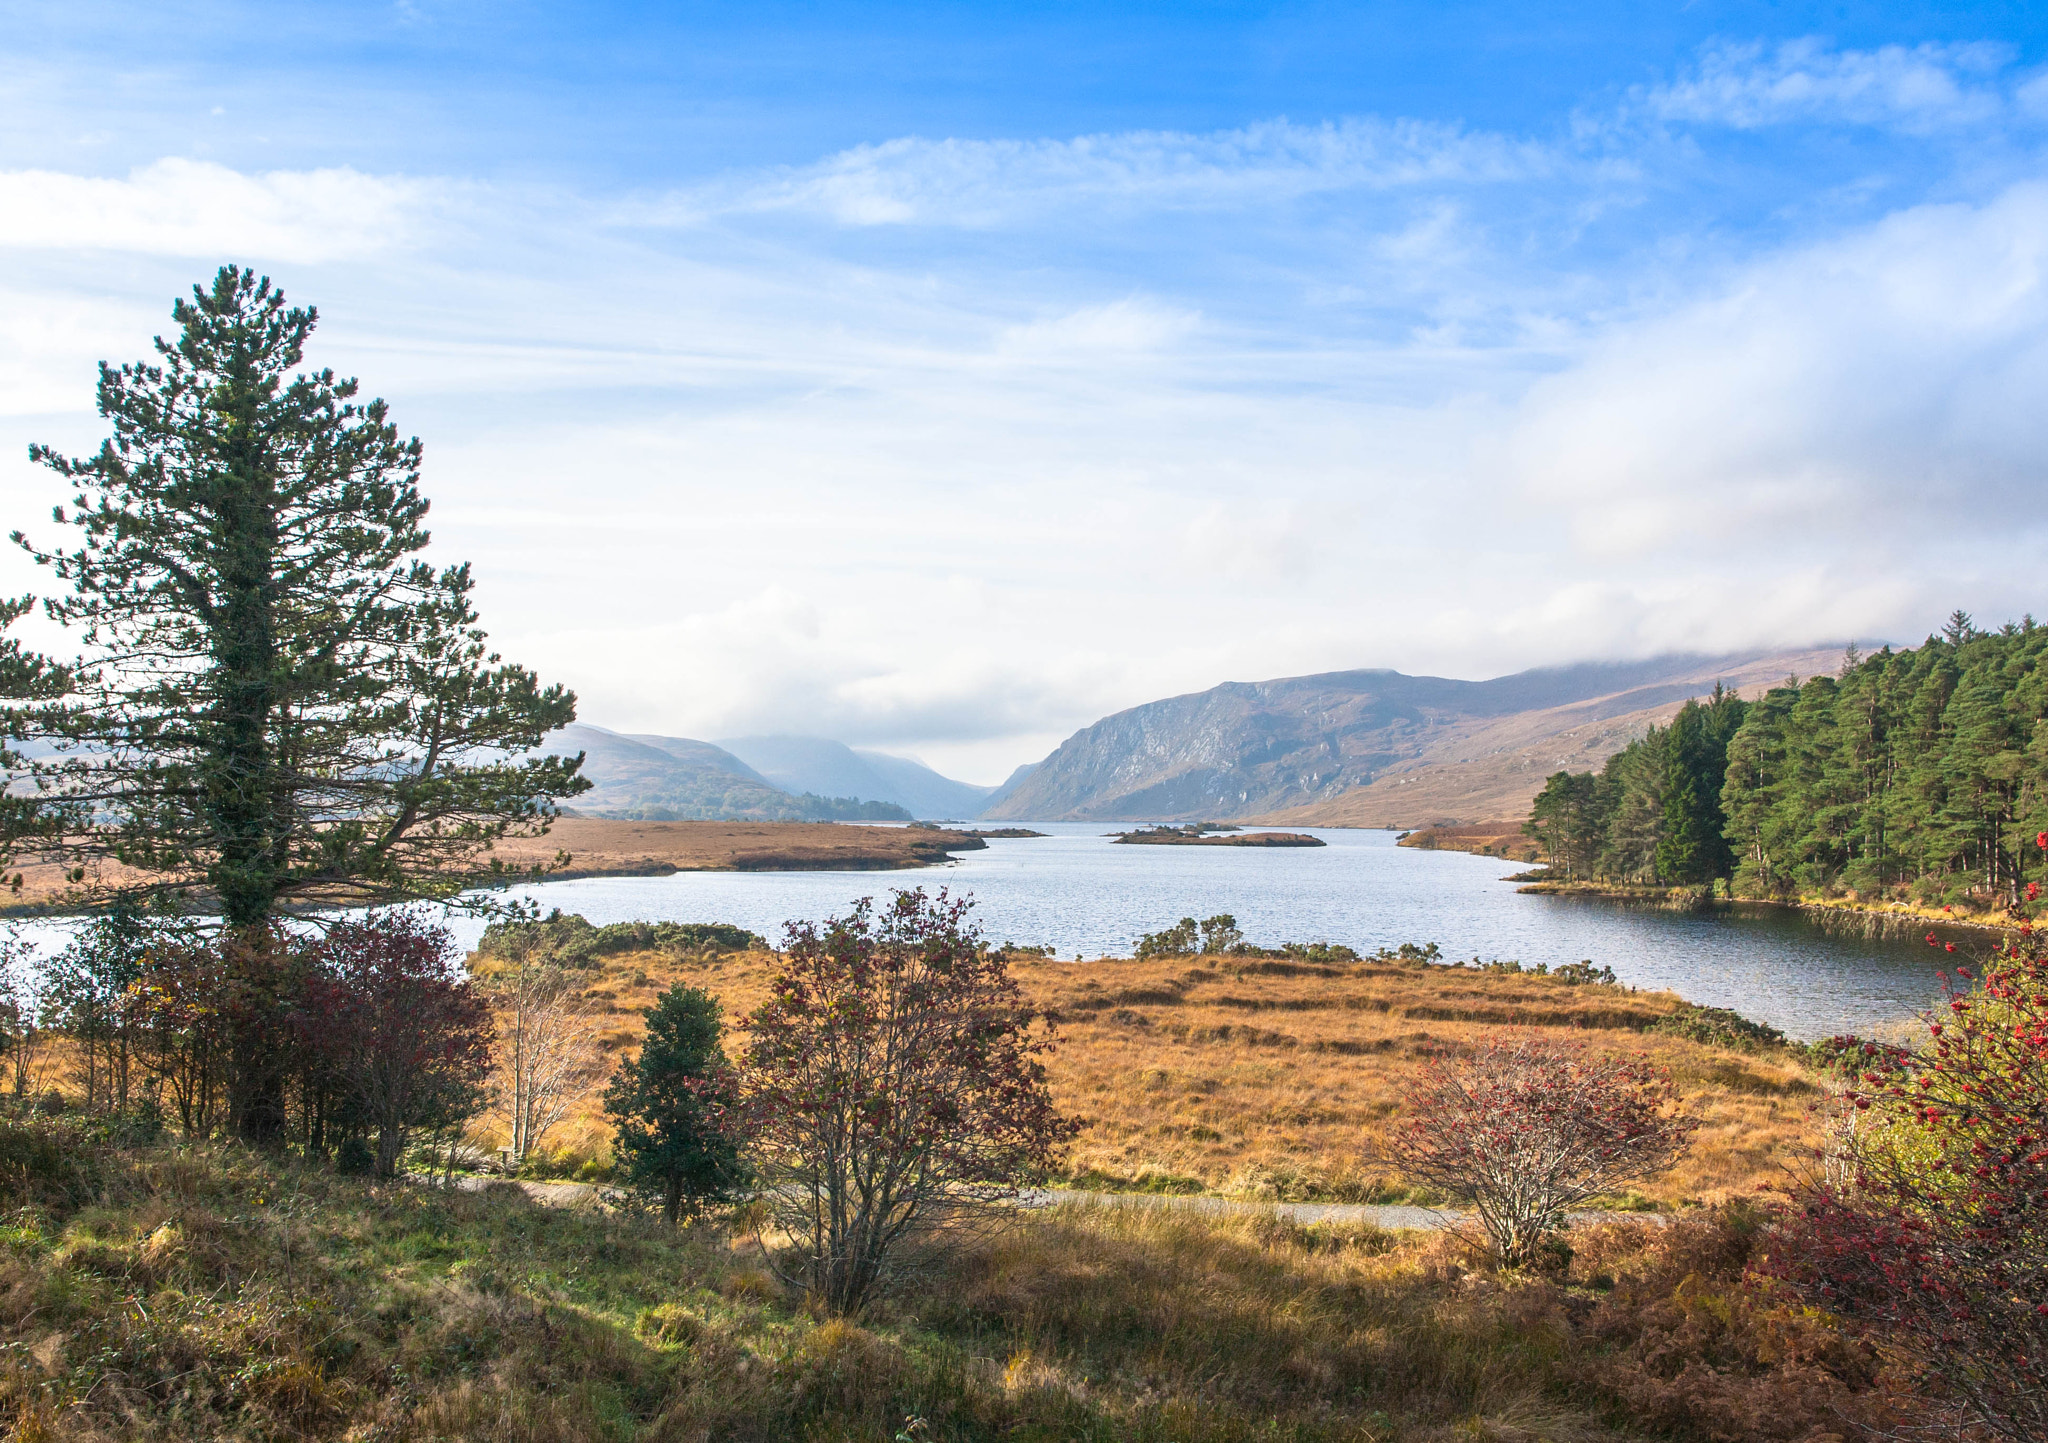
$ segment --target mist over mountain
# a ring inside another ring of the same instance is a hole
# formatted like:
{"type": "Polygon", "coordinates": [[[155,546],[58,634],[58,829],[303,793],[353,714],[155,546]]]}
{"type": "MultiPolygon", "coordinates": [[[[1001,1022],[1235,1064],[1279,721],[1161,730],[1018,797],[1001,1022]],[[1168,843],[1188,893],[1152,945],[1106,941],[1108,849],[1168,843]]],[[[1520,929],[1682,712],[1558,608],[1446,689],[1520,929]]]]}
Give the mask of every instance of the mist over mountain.
{"type": "Polygon", "coordinates": [[[548,736],[540,750],[561,755],[585,754],[583,772],[595,785],[569,802],[570,809],[580,814],[654,820],[740,819],[755,820],[799,820],[806,814],[796,798],[769,782],[736,757],[708,743],[689,739],[624,735],[585,723],[574,723],[548,736]]]}
{"type": "Polygon", "coordinates": [[[1712,656],[1668,655],[1641,661],[1538,669],[1479,682],[1409,675],[1387,670],[1357,670],[1220,686],[1123,710],[1081,730],[986,807],[983,817],[1006,820],[1193,820],[1255,817],[1325,825],[1413,825],[1519,816],[1551,771],[1592,767],[1717,683],[1751,689],[1836,668],[1841,647],[1712,656]]]}
{"type": "Polygon", "coordinates": [[[950,780],[920,762],[816,737],[775,735],[723,739],[717,744],[773,784],[791,792],[852,797],[895,803],[921,818],[946,819],[970,818],[979,814],[996,788],[950,780]]]}

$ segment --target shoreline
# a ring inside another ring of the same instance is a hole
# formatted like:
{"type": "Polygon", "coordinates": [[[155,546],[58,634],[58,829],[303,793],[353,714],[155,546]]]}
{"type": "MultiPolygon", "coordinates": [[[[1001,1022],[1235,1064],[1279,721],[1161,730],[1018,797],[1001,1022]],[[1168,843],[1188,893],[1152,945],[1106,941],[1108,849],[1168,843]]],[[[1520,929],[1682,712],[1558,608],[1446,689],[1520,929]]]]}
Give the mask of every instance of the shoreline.
{"type": "Polygon", "coordinates": [[[1517,893],[1619,903],[1654,910],[1697,913],[1728,912],[1795,913],[1831,935],[1859,935],[1868,940],[1917,941],[1932,931],[1941,941],[1979,942],[2016,936],[2020,924],[1931,913],[1898,902],[1875,905],[1826,900],[1708,897],[1695,888],[1545,880],[1538,871],[1512,875],[1501,880],[1525,883],[1517,888],[1517,893]]]}
{"type": "MultiPolygon", "coordinates": [[[[828,822],[649,822],[581,817],[558,818],[545,835],[504,840],[487,856],[504,861],[514,876],[477,878],[479,885],[528,885],[606,877],[654,877],[689,872],[850,871],[902,871],[943,865],[958,853],[988,849],[989,842],[968,831],[828,822]],[[522,868],[548,865],[561,851],[569,853],[569,865],[533,878],[518,874],[522,868]]],[[[88,915],[100,905],[91,887],[62,882],[62,867],[46,863],[18,867],[30,880],[19,897],[0,906],[0,918],[23,919],[88,915]],[[40,888],[37,873],[51,874],[40,888]]],[[[106,872],[101,886],[120,884],[118,873],[106,872]]],[[[322,905],[307,902],[303,911],[323,911],[322,905]]]]}

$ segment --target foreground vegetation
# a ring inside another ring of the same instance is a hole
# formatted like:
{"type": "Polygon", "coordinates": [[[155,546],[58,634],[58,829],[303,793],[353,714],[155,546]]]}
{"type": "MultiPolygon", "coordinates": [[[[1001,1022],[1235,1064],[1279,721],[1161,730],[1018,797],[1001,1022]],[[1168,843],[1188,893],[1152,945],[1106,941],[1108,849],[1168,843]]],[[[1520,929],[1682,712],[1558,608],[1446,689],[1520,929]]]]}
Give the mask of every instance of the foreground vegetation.
{"type": "Polygon", "coordinates": [[[1143,1207],[1050,1209],[971,1246],[857,1323],[818,1320],[780,1289],[728,1224],[672,1232],[652,1219],[538,1206],[512,1183],[474,1194],[346,1177],[239,1147],[93,1144],[61,1119],[0,1127],[8,1215],[0,1240],[0,1417],[23,1439],[273,1439],[712,1440],[1086,1439],[1113,1440],[1775,1439],[1836,1438],[1878,1409],[1876,1364],[1820,1316],[1740,1281],[1762,1238],[1762,1213],[1738,1204],[1671,1223],[1624,1220],[1576,1233],[1566,1275],[1489,1273],[1447,1237],[1167,1214],[1143,1207]]]}

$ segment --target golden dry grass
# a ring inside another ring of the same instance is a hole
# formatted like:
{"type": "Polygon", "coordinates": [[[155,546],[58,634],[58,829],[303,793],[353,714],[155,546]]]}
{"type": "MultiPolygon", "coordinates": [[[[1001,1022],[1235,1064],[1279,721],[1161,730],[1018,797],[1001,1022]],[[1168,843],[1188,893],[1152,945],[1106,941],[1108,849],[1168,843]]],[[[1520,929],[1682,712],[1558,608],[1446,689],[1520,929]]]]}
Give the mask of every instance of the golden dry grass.
{"type": "MultiPolygon", "coordinates": [[[[1369,963],[1329,965],[1213,957],[1064,963],[1032,959],[1012,965],[1032,1000],[1057,1018],[1063,1042],[1048,1067],[1058,1105],[1085,1123],[1069,1159],[1075,1180],[1101,1188],[1202,1189],[1252,1197],[1371,1199],[1398,1196],[1398,1185],[1367,1162],[1372,1146],[1402,1114],[1404,1095],[1424,1058],[1469,1047],[1489,1031],[1515,1026],[1589,1037],[1599,1046],[1646,1055],[1669,1072],[1705,1124],[1684,1162],[1640,1191],[1659,1204],[1722,1200],[1776,1180],[1812,1140],[1808,1112],[1819,1088],[1788,1052],[1739,1053],[1643,1030],[1684,1006],[1676,996],[1470,968],[1369,963]]],[[[759,1001],[776,958],[766,952],[691,959],[635,954],[610,958],[591,974],[589,994],[604,1011],[601,1045],[614,1058],[636,1046],[645,1007],[676,981],[705,987],[736,1017],[759,1001]]],[[[547,1143],[585,1157],[603,1152],[608,1136],[595,1091],[547,1143]]]]}
{"type": "Polygon", "coordinates": [[[1744,1266],[1770,1239],[1766,1216],[1743,1206],[1695,1212],[1661,1227],[1630,1218],[1574,1230],[1568,1272],[1544,1277],[1492,1274],[1448,1237],[1118,1206],[1045,1209],[937,1259],[856,1322],[817,1318],[770,1278],[754,1245],[712,1222],[675,1233],[642,1216],[537,1205],[516,1187],[467,1192],[345,1178],[286,1156],[221,1145],[109,1148],[69,1124],[0,1122],[0,1433],[68,1443],[302,1440],[474,1443],[885,1443],[900,1437],[957,1443],[1636,1443],[1837,1443],[1877,1416],[1872,1360],[1821,1315],[1744,1283],[1744,1266]]]}
{"type": "Polygon", "coordinates": [[[1425,850],[1447,850],[1494,856],[1519,862],[1535,862],[1542,853],[1535,840],[1522,832],[1522,821],[1518,820],[1498,820],[1459,826],[1435,826],[1417,830],[1400,839],[1398,845],[1425,850]]]}
{"type": "Polygon", "coordinates": [[[511,867],[553,867],[558,851],[571,855],[567,868],[553,873],[558,878],[610,875],[659,875],[680,871],[856,869],[886,870],[921,867],[946,860],[948,851],[979,850],[987,844],[963,832],[823,822],[655,822],[572,817],[555,820],[545,836],[509,839],[498,843],[492,855],[511,867]]]}
{"type": "MultiPolygon", "coordinates": [[[[947,861],[950,853],[984,848],[986,843],[968,832],[825,822],[638,821],[565,816],[554,821],[543,835],[505,838],[477,859],[486,865],[494,860],[515,871],[539,867],[556,880],[595,876],[665,875],[680,871],[894,870],[924,867],[947,861]]],[[[166,875],[143,872],[106,858],[93,861],[75,881],[69,858],[26,854],[14,858],[11,872],[0,873],[0,911],[79,911],[105,902],[115,891],[166,881],[166,875]]],[[[196,875],[188,881],[199,899],[206,895],[196,875]]]]}

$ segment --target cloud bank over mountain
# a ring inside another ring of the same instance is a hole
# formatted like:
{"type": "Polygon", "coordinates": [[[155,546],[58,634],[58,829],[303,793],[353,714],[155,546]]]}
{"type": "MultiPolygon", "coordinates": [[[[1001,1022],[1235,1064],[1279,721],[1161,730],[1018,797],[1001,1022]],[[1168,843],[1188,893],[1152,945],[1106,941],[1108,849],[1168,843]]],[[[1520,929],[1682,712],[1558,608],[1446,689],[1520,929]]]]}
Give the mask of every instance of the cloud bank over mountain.
{"type": "MultiPolygon", "coordinates": [[[[1467,678],[1588,659],[1789,647],[1845,634],[1915,640],[1958,603],[1993,621],[2040,605],[2034,575],[2048,443],[2048,84],[2024,44],[1970,36],[1840,46],[1805,37],[1715,38],[1562,102],[1534,89],[1521,117],[1328,106],[1192,125],[1167,120],[1056,130],[1017,105],[954,131],[903,129],[782,155],[567,153],[568,100],[541,96],[519,135],[557,162],[525,170],[485,159],[490,138],[399,127],[368,103],[384,93],[353,69],[300,88],[223,89],[191,58],[92,91],[85,57],[25,72],[0,170],[0,496],[25,528],[68,495],[22,459],[28,440],[90,450],[93,366],[144,357],[174,295],[224,258],[255,263],[324,314],[313,362],[359,375],[426,444],[437,554],[475,562],[484,617],[505,653],[573,686],[608,726],[688,736],[829,735],[991,784],[1097,716],[1222,681],[1374,665],[1467,678]],[[358,101],[367,118],[353,133],[313,121],[358,101]]],[[[38,580],[16,559],[0,581],[22,591],[38,580]]]]}

